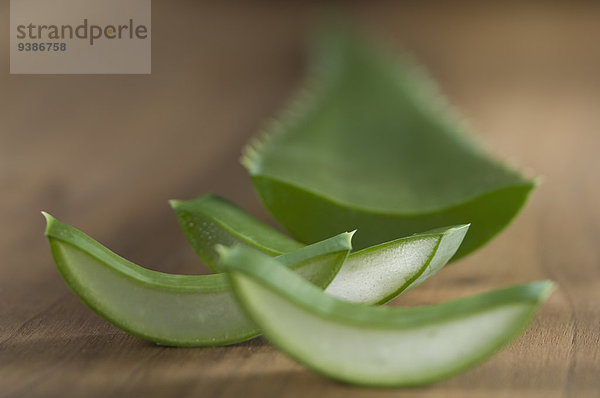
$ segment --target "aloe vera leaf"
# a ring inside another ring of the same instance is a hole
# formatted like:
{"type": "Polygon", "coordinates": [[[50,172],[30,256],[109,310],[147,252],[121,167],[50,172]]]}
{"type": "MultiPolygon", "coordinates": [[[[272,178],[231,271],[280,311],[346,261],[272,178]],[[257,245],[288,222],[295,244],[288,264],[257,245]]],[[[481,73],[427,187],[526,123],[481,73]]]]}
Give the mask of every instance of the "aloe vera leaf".
{"type": "Polygon", "coordinates": [[[225,199],[213,194],[207,194],[197,198],[185,201],[175,200],[170,201],[171,206],[175,212],[181,227],[188,241],[202,261],[214,272],[220,272],[219,265],[219,257],[214,248],[216,244],[230,246],[236,243],[246,243],[259,250],[272,255],[279,255],[297,250],[306,246],[286,236],[258,220],[225,199]]]}
{"type": "MultiPolygon", "coordinates": [[[[338,273],[326,290],[328,294],[348,301],[372,304],[382,304],[392,299],[407,289],[419,285],[445,265],[458,249],[468,229],[468,224],[453,227],[441,228],[380,244],[350,254],[338,273]]],[[[226,246],[235,243],[243,243],[268,254],[276,254],[285,252],[295,245],[302,245],[288,238],[276,230],[262,223],[235,205],[215,195],[207,195],[187,201],[176,201],[172,204],[185,235],[196,252],[205,262],[210,261],[212,269],[220,271],[220,264],[214,262],[218,255],[213,246],[205,242],[219,240],[226,246]],[[244,220],[240,224],[236,220],[244,220]]]]}
{"type": "Polygon", "coordinates": [[[466,130],[449,111],[422,72],[408,60],[392,57],[352,31],[345,29],[332,29],[321,36],[313,51],[311,83],[282,117],[246,148],[242,159],[263,202],[280,224],[301,242],[309,243],[343,230],[357,229],[353,247],[360,249],[395,238],[445,225],[472,223],[470,231],[454,258],[461,257],[481,246],[506,226],[523,206],[536,183],[495,160],[467,135],[466,130]]]}
{"type": "Polygon", "coordinates": [[[277,264],[273,259],[248,247],[237,246],[230,249],[222,249],[222,260],[227,269],[232,288],[242,307],[261,329],[268,340],[291,357],[313,370],[331,378],[354,384],[374,386],[413,386],[426,384],[445,378],[474,366],[490,356],[522,332],[533,318],[539,306],[550,293],[552,282],[544,281],[515,286],[437,305],[409,308],[365,306],[336,299],[326,294],[277,264]]]}
{"type": "MultiPolygon", "coordinates": [[[[256,336],[260,333],[256,325],[247,318],[236,303],[224,274],[202,275],[177,275],[158,272],[141,267],[117,255],[84,233],[44,213],[47,220],[46,232],[55,262],[63,278],[72,291],[93,310],[112,324],[134,335],[163,345],[188,346],[223,345],[239,342],[256,336]]],[[[287,254],[277,257],[278,263],[285,265],[321,288],[327,286],[345,259],[351,247],[351,233],[344,233],[332,238],[287,254]]]]}

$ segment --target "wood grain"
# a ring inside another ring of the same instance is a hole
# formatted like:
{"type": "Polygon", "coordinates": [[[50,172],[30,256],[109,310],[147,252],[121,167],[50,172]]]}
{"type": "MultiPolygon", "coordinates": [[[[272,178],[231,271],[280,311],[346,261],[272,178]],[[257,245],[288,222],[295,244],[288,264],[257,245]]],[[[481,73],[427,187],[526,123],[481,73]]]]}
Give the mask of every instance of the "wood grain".
{"type": "MultiPolygon", "coordinates": [[[[215,192],[229,198],[260,217],[267,220],[237,159],[242,146],[268,116],[274,115],[300,82],[304,69],[304,36],[320,6],[296,2],[230,2],[153,1],[153,73],[149,76],[24,76],[8,74],[8,29],[0,29],[0,188],[0,254],[0,397],[100,396],[245,396],[249,397],[294,396],[543,397],[597,397],[600,393],[600,200],[598,151],[600,147],[600,7],[593,3],[499,3],[405,4],[374,2],[347,5],[347,10],[369,31],[415,54],[430,70],[449,97],[496,155],[515,158],[545,179],[520,217],[490,245],[448,268],[426,284],[395,301],[403,305],[434,303],[523,281],[545,278],[556,280],[559,287],[525,335],[484,364],[460,376],[423,389],[379,390],[356,388],[329,381],[293,363],[260,339],[224,348],[179,349],[158,347],[123,333],[94,314],[69,291],[55,269],[43,234],[44,222],[38,211],[45,210],[85,231],[129,259],[150,268],[183,273],[205,272],[179,231],[165,200],[215,192]]],[[[8,2],[1,2],[0,11],[8,25],[8,2]]]]}

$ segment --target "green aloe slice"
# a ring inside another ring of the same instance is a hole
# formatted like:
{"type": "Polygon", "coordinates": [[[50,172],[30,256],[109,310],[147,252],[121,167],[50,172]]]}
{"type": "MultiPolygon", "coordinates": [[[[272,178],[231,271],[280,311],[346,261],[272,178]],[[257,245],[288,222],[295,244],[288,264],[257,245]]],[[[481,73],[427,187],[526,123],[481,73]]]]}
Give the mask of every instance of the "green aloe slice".
{"type": "Polygon", "coordinates": [[[265,337],[277,347],[304,365],[331,378],[355,384],[375,386],[410,386],[426,384],[462,371],[484,360],[519,334],[533,318],[540,304],[549,294],[553,283],[547,281],[537,282],[511,287],[438,305],[410,308],[376,307],[346,302],[329,296],[292,273],[267,256],[248,247],[237,246],[230,249],[221,249],[223,262],[227,269],[232,288],[241,305],[261,329],[265,337]]]}
{"type": "Polygon", "coordinates": [[[462,225],[434,230],[399,239],[374,246],[350,254],[331,283],[326,287],[325,292],[330,295],[351,302],[370,304],[382,304],[391,300],[406,290],[418,286],[442,268],[452,257],[459,247],[469,227],[468,225],[462,225]]]}
{"type": "Polygon", "coordinates": [[[465,128],[450,114],[432,85],[409,60],[390,56],[349,29],[327,31],[317,42],[313,52],[310,84],[278,122],[266,129],[265,134],[247,146],[242,159],[263,202],[276,219],[299,241],[310,243],[344,230],[357,230],[353,247],[360,249],[398,237],[447,225],[472,223],[470,232],[456,254],[455,259],[475,250],[504,228],[523,206],[536,183],[493,159],[465,133],[465,128]]]}
{"type": "MultiPolygon", "coordinates": [[[[84,233],[44,213],[47,220],[46,232],[54,259],[62,276],[73,292],[93,310],[114,325],[141,338],[165,345],[184,346],[225,345],[249,339],[258,335],[260,331],[243,313],[234,299],[228,282],[224,274],[202,275],[177,275],[158,272],[141,267],[117,255],[84,233]]],[[[346,258],[351,246],[351,233],[345,233],[276,258],[279,263],[285,265],[321,288],[328,285],[346,258]]]]}
{"type": "MultiPolygon", "coordinates": [[[[380,304],[389,301],[405,290],[419,285],[444,266],[458,249],[468,229],[468,224],[454,227],[442,228],[384,243],[350,254],[338,273],[326,290],[328,294],[348,301],[372,304],[380,304]]],[[[304,246],[256,219],[235,205],[215,195],[209,194],[187,201],[171,201],[184,234],[201,259],[217,272],[221,271],[217,253],[214,248],[215,243],[231,246],[236,243],[243,243],[270,255],[280,254],[304,246]]]]}

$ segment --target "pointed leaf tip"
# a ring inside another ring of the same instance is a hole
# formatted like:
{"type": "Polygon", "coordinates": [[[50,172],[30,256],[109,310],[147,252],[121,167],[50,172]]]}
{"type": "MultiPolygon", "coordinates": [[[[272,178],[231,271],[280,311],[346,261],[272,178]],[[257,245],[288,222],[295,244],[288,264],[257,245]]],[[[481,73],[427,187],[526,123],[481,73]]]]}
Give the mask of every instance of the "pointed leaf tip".
{"type": "Polygon", "coordinates": [[[46,226],[44,234],[49,237],[51,229],[54,223],[56,223],[58,220],[50,214],[44,211],[41,211],[41,213],[44,217],[46,221],[46,226]]]}
{"type": "Polygon", "coordinates": [[[182,200],[172,199],[168,200],[168,202],[171,207],[171,208],[175,209],[181,206],[183,202],[182,200]]]}

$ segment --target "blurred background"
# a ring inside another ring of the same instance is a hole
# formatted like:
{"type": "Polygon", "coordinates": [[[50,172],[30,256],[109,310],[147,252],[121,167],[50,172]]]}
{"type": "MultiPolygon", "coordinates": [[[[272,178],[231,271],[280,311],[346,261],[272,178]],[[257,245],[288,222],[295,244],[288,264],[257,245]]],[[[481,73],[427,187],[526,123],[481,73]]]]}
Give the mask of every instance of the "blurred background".
{"type": "MultiPolygon", "coordinates": [[[[166,200],[187,199],[208,192],[218,193],[269,222],[238,159],[242,147],[269,117],[275,117],[302,82],[306,66],[305,39],[324,8],[319,2],[152,1],[152,75],[9,75],[8,1],[0,2],[3,28],[0,32],[0,211],[0,363],[13,390],[44,388],[51,393],[59,374],[50,373],[41,388],[30,380],[39,360],[50,364],[59,357],[37,355],[41,338],[68,352],[75,364],[87,363],[76,354],[92,343],[74,337],[120,334],[77,301],[60,279],[43,236],[44,224],[40,209],[83,230],[123,256],[146,267],[171,272],[196,273],[205,272],[184,239],[166,200]]],[[[403,304],[432,303],[517,282],[543,278],[558,280],[560,288],[525,339],[495,359],[463,377],[443,384],[441,388],[489,387],[504,379],[506,387],[551,394],[597,392],[599,367],[600,211],[598,150],[600,142],[600,2],[408,2],[376,1],[328,3],[350,15],[368,34],[387,41],[390,49],[410,51],[427,69],[454,105],[497,157],[513,159],[531,175],[545,178],[519,218],[493,242],[397,302],[403,304]]],[[[222,377],[231,388],[260,392],[259,381],[234,381],[222,377]]],[[[105,357],[106,380],[122,377],[112,362],[105,357]]],[[[73,390],[96,386],[88,373],[73,390]]],[[[184,365],[186,360],[171,353],[165,363],[184,365]]],[[[299,371],[292,362],[276,362],[275,368],[299,371]]],[[[322,387],[329,384],[315,376],[306,376],[322,387]]],[[[154,374],[154,383],[174,381],[154,374]]],[[[276,355],[270,348],[260,346],[266,355],[276,355]]],[[[256,372],[268,372],[269,367],[258,367],[256,372]]],[[[152,380],[143,371],[140,380],[152,380]]]]}

